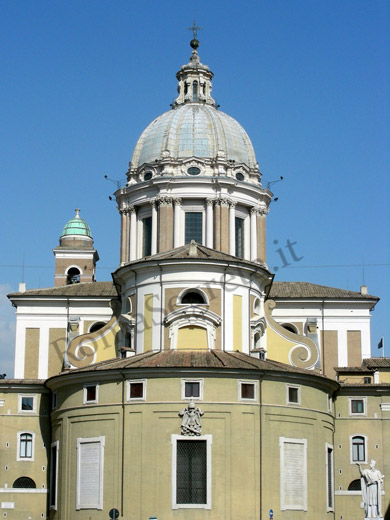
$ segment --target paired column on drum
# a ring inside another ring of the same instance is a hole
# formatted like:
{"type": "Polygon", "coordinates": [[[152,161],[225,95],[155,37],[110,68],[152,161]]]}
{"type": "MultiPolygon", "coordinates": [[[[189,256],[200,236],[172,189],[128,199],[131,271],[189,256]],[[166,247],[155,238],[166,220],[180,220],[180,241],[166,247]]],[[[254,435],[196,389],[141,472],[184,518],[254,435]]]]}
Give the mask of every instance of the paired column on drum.
{"type": "Polygon", "coordinates": [[[214,232],[214,205],[215,199],[210,198],[206,198],[206,246],[210,248],[213,248],[214,232]]]}
{"type": "Polygon", "coordinates": [[[129,261],[131,258],[131,240],[133,239],[134,243],[136,243],[136,219],[135,210],[134,206],[123,205],[120,209],[121,219],[121,240],[120,257],[120,261],[122,265],[129,261]]]}

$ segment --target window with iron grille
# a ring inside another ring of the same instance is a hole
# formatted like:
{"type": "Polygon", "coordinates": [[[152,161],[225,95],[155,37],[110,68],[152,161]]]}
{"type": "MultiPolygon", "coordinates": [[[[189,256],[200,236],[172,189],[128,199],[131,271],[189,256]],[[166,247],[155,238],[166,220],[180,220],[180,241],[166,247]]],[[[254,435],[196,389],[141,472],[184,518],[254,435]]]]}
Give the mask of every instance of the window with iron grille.
{"type": "Polygon", "coordinates": [[[348,487],[348,491],[361,491],[361,479],[356,479],[352,481],[351,481],[348,487]]]}
{"type": "Polygon", "coordinates": [[[202,244],[202,240],[203,234],[202,230],[203,216],[202,212],[188,212],[188,210],[185,214],[185,244],[190,243],[192,239],[199,244],[202,244]]]}
{"type": "Polygon", "coordinates": [[[57,499],[58,477],[58,458],[59,442],[57,441],[51,444],[50,470],[49,491],[50,509],[57,509],[57,499]]]}
{"type": "Polygon", "coordinates": [[[176,476],[177,494],[176,498],[178,504],[205,504],[207,501],[207,464],[206,441],[181,440],[177,442],[177,469],[176,476]]]}
{"type": "Polygon", "coordinates": [[[21,489],[35,489],[36,487],[36,483],[31,478],[24,476],[22,476],[15,480],[12,487],[14,488],[21,489]]]}
{"type": "Polygon", "coordinates": [[[206,435],[195,438],[189,438],[184,436],[172,435],[173,455],[173,461],[172,502],[173,509],[182,508],[198,508],[211,509],[211,435],[206,435]]]}
{"type": "Polygon", "coordinates": [[[333,510],[334,504],[334,486],[333,481],[334,483],[333,476],[333,447],[328,445],[327,444],[326,454],[327,458],[326,462],[327,478],[327,510],[333,510]]]}

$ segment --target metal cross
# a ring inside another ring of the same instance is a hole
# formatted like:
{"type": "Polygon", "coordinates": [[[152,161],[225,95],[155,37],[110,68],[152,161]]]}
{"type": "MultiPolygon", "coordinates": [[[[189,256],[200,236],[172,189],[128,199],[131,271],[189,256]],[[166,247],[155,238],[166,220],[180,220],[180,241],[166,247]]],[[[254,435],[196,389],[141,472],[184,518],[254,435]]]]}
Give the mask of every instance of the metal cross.
{"type": "Polygon", "coordinates": [[[202,28],[197,26],[196,24],[196,20],[194,20],[193,26],[187,29],[193,32],[193,38],[196,39],[197,39],[197,31],[201,30],[202,28]]]}

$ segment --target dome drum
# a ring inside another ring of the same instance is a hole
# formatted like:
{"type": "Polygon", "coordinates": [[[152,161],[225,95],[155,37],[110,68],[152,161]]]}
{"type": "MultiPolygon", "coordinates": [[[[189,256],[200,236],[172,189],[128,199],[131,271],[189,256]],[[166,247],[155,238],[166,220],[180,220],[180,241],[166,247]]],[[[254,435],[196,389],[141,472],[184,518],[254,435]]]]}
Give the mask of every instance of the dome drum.
{"type": "Polygon", "coordinates": [[[261,186],[261,174],[257,165],[253,168],[248,167],[246,163],[240,163],[233,160],[227,160],[223,151],[219,151],[215,157],[211,159],[200,159],[195,156],[176,160],[171,158],[169,152],[165,152],[165,156],[161,160],[143,164],[137,168],[130,167],[127,173],[127,186],[131,186],[138,183],[148,181],[153,181],[157,176],[162,177],[184,177],[194,174],[188,171],[191,167],[199,168],[199,177],[224,177],[233,178],[242,182],[254,184],[256,186],[261,186]],[[237,177],[238,172],[242,174],[242,178],[237,177]],[[150,172],[152,176],[146,176],[150,172]]]}

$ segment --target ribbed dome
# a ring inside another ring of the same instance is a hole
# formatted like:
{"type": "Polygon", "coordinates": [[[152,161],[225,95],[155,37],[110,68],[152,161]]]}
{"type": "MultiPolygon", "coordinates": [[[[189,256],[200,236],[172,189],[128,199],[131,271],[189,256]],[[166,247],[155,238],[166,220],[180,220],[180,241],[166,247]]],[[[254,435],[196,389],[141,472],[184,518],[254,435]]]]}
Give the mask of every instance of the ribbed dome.
{"type": "Polygon", "coordinates": [[[91,232],[89,226],[86,221],[80,218],[79,213],[80,210],[76,209],[76,213],[75,217],[67,222],[62,231],[61,238],[65,236],[74,235],[84,236],[92,238],[91,232]]]}
{"type": "Polygon", "coordinates": [[[228,160],[233,160],[237,163],[243,163],[251,168],[256,167],[256,159],[252,144],[245,130],[235,119],[209,105],[200,103],[188,103],[179,106],[172,110],[163,114],[154,120],[142,133],[136,145],[132,159],[132,167],[136,168],[145,163],[151,163],[162,158],[162,153],[168,151],[173,159],[182,159],[190,157],[195,157],[211,159],[216,157],[218,151],[224,151],[228,160]]]}

